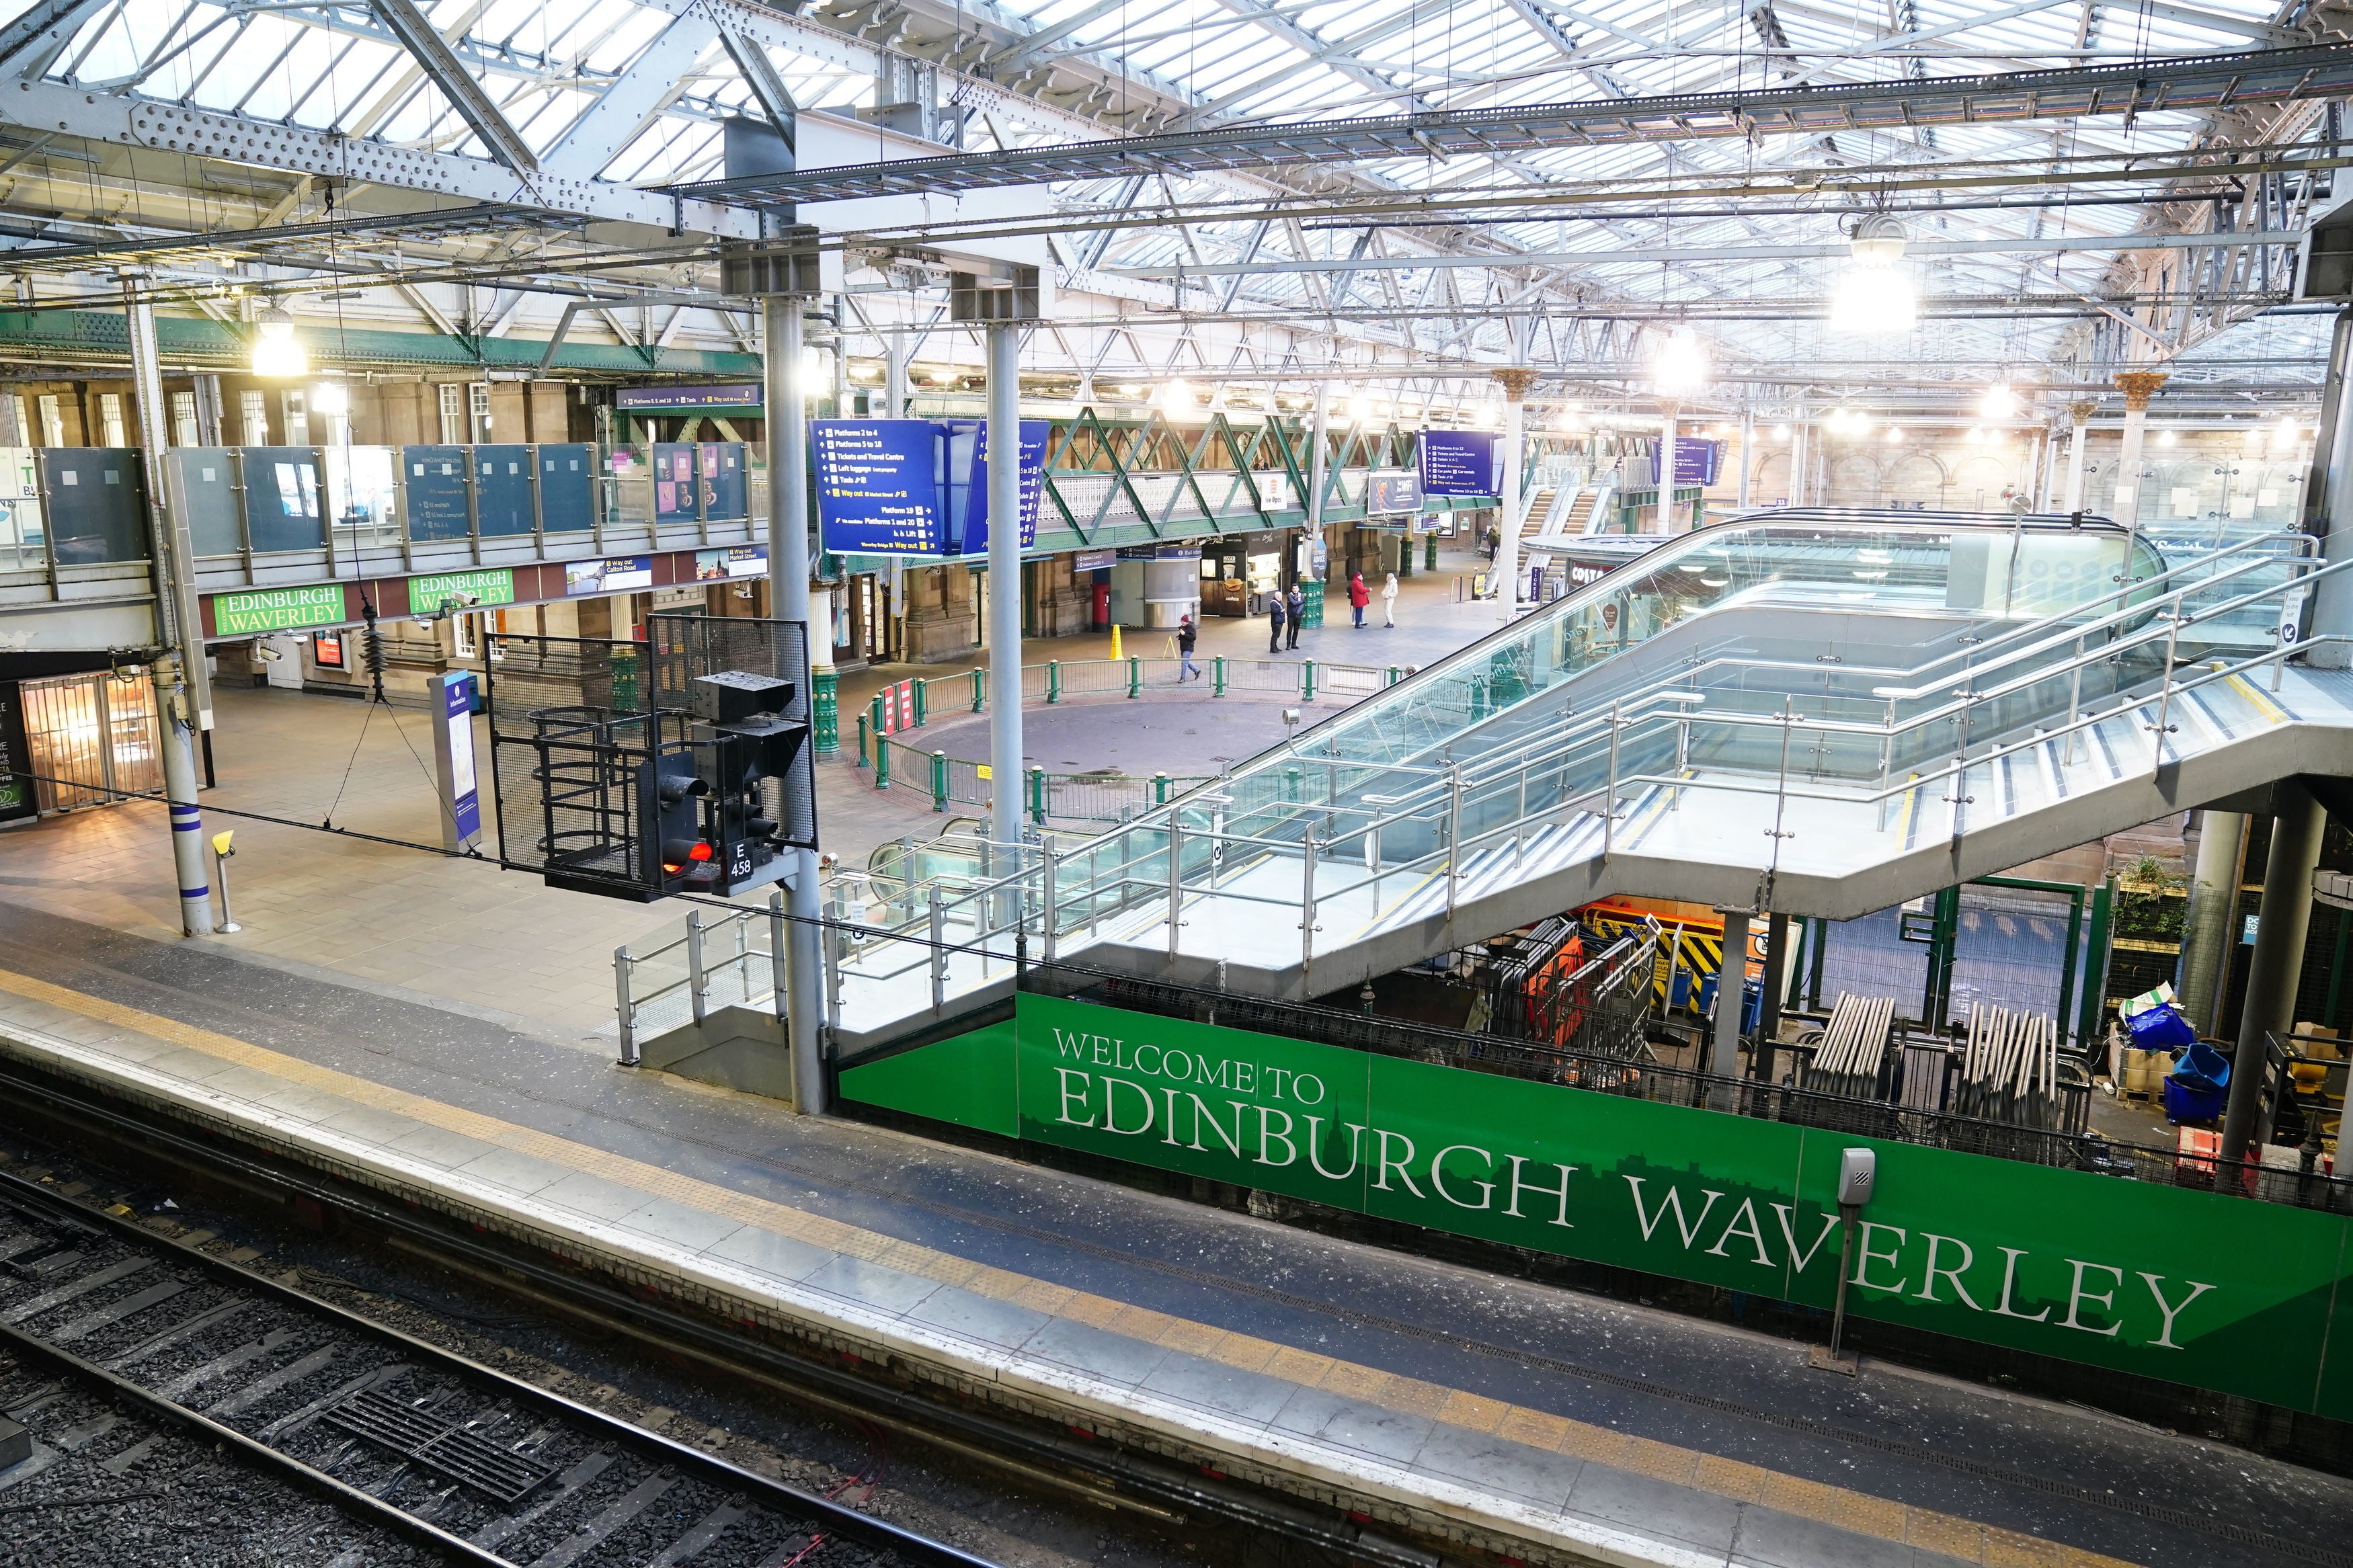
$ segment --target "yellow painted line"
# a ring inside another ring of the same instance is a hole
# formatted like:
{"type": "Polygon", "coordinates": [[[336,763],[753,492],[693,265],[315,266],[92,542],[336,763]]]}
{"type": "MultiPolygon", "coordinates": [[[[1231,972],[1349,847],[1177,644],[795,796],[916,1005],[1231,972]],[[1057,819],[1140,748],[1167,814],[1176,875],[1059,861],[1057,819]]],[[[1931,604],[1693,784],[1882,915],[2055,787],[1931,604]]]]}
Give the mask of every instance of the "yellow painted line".
{"type": "Polygon", "coordinates": [[[2,969],[0,989],[284,1080],[560,1164],[710,1213],[954,1287],[1176,1349],[1245,1371],[1258,1372],[1514,1441],[1993,1568],[2137,1568],[2127,1562],[2011,1531],[1255,1338],[975,1262],[323,1067],[244,1041],[2,969]]]}
{"type": "Polygon", "coordinates": [[[2288,722],[2289,717],[2285,710],[2242,676],[2234,674],[2227,678],[2226,683],[2257,709],[2269,722],[2275,724],[2288,722]]]}

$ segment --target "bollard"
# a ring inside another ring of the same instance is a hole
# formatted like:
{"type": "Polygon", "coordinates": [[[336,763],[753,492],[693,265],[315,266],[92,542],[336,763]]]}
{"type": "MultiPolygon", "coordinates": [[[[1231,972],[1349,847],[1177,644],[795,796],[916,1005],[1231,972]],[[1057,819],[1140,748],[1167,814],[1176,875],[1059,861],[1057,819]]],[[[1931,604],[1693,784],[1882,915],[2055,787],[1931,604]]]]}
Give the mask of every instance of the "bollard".
{"type": "Polygon", "coordinates": [[[1050,706],[1058,703],[1060,696],[1061,683],[1060,664],[1058,660],[1050,660],[1047,666],[1047,689],[1045,700],[1050,706]]]}
{"type": "Polygon", "coordinates": [[[860,714],[857,721],[858,756],[855,767],[860,771],[872,766],[869,753],[869,728],[867,715],[860,714]]]}
{"type": "Polygon", "coordinates": [[[214,880],[220,891],[221,921],[215,930],[219,932],[234,934],[242,929],[234,920],[230,903],[230,893],[225,861],[233,856],[233,830],[226,830],[213,836],[210,842],[215,856],[216,867],[214,880]]]}
{"type": "Polygon", "coordinates": [[[944,751],[936,750],[931,753],[931,786],[934,798],[934,812],[945,812],[948,804],[949,784],[949,771],[948,761],[944,751]]]}
{"type": "Polygon", "coordinates": [[[1227,689],[1227,663],[1225,656],[1213,656],[1213,698],[1223,698],[1227,689]]]}
{"type": "Polygon", "coordinates": [[[890,740],[886,737],[878,740],[874,784],[876,791],[886,790],[890,785],[890,740]]]}
{"type": "Polygon", "coordinates": [[[1132,656],[1127,660],[1129,668],[1129,686],[1127,694],[1130,699],[1139,698],[1141,689],[1141,658],[1132,656]]]}
{"type": "Polygon", "coordinates": [[[692,1019],[697,1026],[704,1024],[708,1004],[706,973],[703,959],[704,932],[702,912],[698,909],[690,911],[687,917],[688,984],[692,1019]]]}
{"type": "Polygon", "coordinates": [[[987,673],[985,668],[977,668],[971,672],[973,687],[971,701],[971,712],[977,714],[984,710],[986,700],[986,684],[987,673]]]}
{"type": "Polygon", "coordinates": [[[1153,803],[1155,806],[1166,805],[1169,798],[1170,779],[1166,771],[1155,773],[1152,783],[1153,792],[1153,803]]]}
{"type": "Polygon", "coordinates": [[[1047,792],[1045,769],[1039,764],[1031,764],[1027,774],[1030,819],[1034,824],[1044,826],[1047,815],[1047,792]]]}
{"type": "Polygon", "coordinates": [[[923,727],[927,721],[927,689],[929,682],[924,680],[914,680],[910,682],[913,693],[913,723],[914,727],[923,727]]]}
{"type": "Polygon", "coordinates": [[[1303,661],[1303,680],[1302,701],[1313,701],[1315,694],[1315,662],[1312,658],[1303,661]]]}

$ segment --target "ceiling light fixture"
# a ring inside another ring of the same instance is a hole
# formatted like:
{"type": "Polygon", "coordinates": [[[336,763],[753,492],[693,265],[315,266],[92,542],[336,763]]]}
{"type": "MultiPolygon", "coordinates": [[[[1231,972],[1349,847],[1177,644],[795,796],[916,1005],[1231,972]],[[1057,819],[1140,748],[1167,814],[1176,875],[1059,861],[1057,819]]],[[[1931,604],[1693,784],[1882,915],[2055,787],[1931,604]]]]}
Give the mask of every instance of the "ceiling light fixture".
{"type": "Polygon", "coordinates": [[[2007,420],[2015,414],[2019,401],[2017,394],[2005,378],[1988,387],[1979,401],[1979,412],[1984,418],[1993,421],[2007,420]]]}
{"type": "Polygon", "coordinates": [[[307,351],[295,335],[295,321],[282,308],[274,307],[257,321],[258,333],[251,351],[250,371],[257,376],[275,379],[302,377],[309,372],[307,351]]]}
{"type": "Polygon", "coordinates": [[[1705,347],[1689,327],[1677,327],[1660,343],[1652,361],[1652,380],[1657,395],[1668,397],[1686,396],[1699,392],[1708,380],[1709,365],[1705,347]]]}
{"type": "Polygon", "coordinates": [[[1912,281],[1901,265],[1906,242],[1902,226],[1890,217],[1875,216],[1864,219],[1851,236],[1852,258],[1841,274],[1831,300],[1830,325],[1836,331],[1872,334],[1908,333],[1917,323],[1917,296],[1912,281]]]}

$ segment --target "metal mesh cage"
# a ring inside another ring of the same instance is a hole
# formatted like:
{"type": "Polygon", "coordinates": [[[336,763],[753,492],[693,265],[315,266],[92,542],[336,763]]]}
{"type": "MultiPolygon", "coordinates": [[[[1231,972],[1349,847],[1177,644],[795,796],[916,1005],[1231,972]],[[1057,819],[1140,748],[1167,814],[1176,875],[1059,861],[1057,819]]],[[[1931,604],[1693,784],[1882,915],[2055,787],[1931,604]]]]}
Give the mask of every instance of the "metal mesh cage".
{"type": "MultiPolygon", "coordinates": [[[[697,678],[728,671],[758,674],[792,682],[793,696],[777,716],[789,723],[808,724],[811,716],[807,626],[798,622],[688,615],[654,614],[647,616],[647,651],[654,707],[681,710],[691,706],[691,682],[697,678]]],[[[799,848],[818,846],[813,744],[802,744],[771,803],[778,827],[777,841],[799,848]]]]}
{"type": "MultiPolygon", "coordinates": [[[[740,670],[790,680],[794,696],[779,716],[788,723],[808,722],[806,631],[798,623],[659,615],[649,617],[647,642],[495,634],[490,638],[486,688],[501,861],[575,887],[629,896],[653,897],[660,879],[650,833],[654,763],[660,757],[710,751],[709,732],[691,715],[692,680],[701,676],[740,670]]],[[[771,781],[762,805],[779,826],[778,841],[800,847],[816,847],[813,748],[803,743],[782,778],[771,781]]]]}

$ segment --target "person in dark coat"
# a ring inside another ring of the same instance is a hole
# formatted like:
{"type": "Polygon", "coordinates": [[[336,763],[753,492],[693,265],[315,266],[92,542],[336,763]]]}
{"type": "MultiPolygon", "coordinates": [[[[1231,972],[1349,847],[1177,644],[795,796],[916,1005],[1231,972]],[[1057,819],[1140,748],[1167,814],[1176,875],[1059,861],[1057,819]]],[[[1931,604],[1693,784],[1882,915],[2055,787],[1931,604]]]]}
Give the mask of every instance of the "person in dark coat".
{"type": "Polygon", "coordinates": [[[1284,600],[1287,617],[1286,647],[1294,651],[1298,647],[1300,632],[1303,622],[1304,596],[1301,588],[1294,584],[1288,591],[1284,600]]]}
{"type": "Polygon", "coordinates": [[[1359,571],[1351,574],[1348,593],[1356,629],[1363,629],[1366,624],[1365,612],[1371,596],[1359,571]]]}
{"type": "Polygon", "coordinates": [[[1190,615],[1182,616],[1176,636],[1176,644],[1180,656],[1180,683],[1188,679],[1199,679],[1202,674],[1194,658],[1197,636],[1197,629],[1190,615]]]}
{"type": "Polygon", "coordinates": [[[1271,592],[1267,598],[1270,630],[1270,655],[1282,652],[1286,616],[1285,597],[1279,592],[1271,592]]]}

